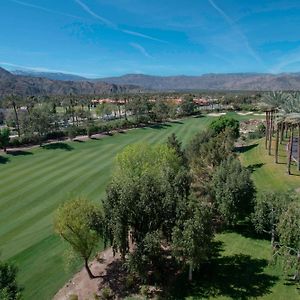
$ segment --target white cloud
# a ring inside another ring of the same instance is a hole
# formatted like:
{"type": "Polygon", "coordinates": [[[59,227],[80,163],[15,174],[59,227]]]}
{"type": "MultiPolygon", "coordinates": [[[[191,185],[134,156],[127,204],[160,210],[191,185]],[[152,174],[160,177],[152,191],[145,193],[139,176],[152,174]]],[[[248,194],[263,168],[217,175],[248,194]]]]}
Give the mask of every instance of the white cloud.
{"type": "Polygon", "coordinates": [[[129,43],[129,45],[136,49],[142,54],[146,57],[148,58],[152,58],[152,56],[148,53],[144,47],[137,43],[129,43]]]}
{"type": "Polygon", "coordinates": [[[249,54],[257,61],[260,63],[262,63],[262,61],[258,54],[255,51],[251,46],[249,42],[247,37],[245,35],[233,20],[212,0],[208,0],[208,1],[210,4],[223,18],[235,31],[240,37],[249,54]]]}

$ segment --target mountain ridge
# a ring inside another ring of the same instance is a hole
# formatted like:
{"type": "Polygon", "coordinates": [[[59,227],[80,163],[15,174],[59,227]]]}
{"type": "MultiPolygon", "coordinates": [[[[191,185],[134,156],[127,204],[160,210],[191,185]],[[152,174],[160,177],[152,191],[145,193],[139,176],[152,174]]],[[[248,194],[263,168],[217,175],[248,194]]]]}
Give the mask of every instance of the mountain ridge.
{"type": "Polygon", "coordinates": [[[90,94],[119,93],[137,90],[140,88],[130,85],[119,85],[111,83],[107,83],[102,81],[97,82],[87,81],[72,81],[54,80],[43,77],[24,76],[20,75],[15,75],[0,67],[0,98],[12,94],[22,96],[29,96],[34,95],[38,96],[43,95],[61,95],[78,94],[76,95],[90,94]]]}

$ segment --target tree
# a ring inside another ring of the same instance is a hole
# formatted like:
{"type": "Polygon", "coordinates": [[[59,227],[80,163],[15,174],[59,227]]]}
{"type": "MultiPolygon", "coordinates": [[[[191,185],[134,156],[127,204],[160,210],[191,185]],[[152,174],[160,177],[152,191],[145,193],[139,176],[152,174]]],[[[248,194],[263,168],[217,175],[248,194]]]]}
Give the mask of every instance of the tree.
{"type": "Polygon", "coordinates": [[[43,104],[35,107],[31,110],[30,119],[31,128],[32,132],[37,134],[39,138],[40,146],[42,143],[43,139],[47,133],[51,132],[54,126],[55,122],[55,117],[51,111],[51,107],[47,104],[43,104]]]}
{"type": "Polygon", "coordinates": [[[13,265],[9,263],[4,262],[0,260],[0,299],[3,300],[18,300],[22,298],[21,291],[22,293],[22,287],[19,286],[16,280],[18,269],[13,265]]]}
{"type": "Polygon", "coordinates": [[[182,148],[182,144],[177,138],[175,134],[176,133],[172,133],[168,138],[167,142],[167,146],[172,149],[174,149],[174,150],[177,155],[181,160],[183,164],[186,164],[187,162],[186,155],[185,157],[185,152],[182,148]]]}
{"type": "Polygon", "coordinates": [[[284,260],[285,269],[294,271],[294,280],[299,281],[300,277],[300,205],[299,201],[294,201],[289,204],[287,210],[282,213],[278,226],[278,231],[280,243],[280,248],[279,253],[283,254],[284,260]]]}
{"type": "Polygon", "coordinates": [[[19,97],[15,96],[16,95],[11,95],[6,98],[6,103],[7,101],[8,105],[12,107],[14,112],[15,118],[15,122],[18,135],[20,138],[21,133],[20,132],[19,118],[18,113],[18,105],[20,102],[20,101],[19,97]]]}
{"type": "Polygon", "coordinates": [[[222,161],[227,159],[228,157],[233,156],[234,142],[231,132],[227,130],[215,136],[213,130],[207,130],[199,133],[191,140],[186,149],[186,156],[188,159],[192,177],[192,184],[191,186],[194,193],[201,198],[204,195],[211,195],[211,180],[216,168],[220,165],[222,161]]]}
{"type": "Polygon", "coordinates": [[[184,263],[189,266],[189,280],[192,280],[192,273],[194,268],[199,266],[205,259],[207,259],[211,249],[211,244],[213,236],[212,215],[211,207],[206,204],[205,201],[201,201],[191,198],[186,204],[184,209],[180,211],[182,215],[178,218],[176,226],[173,228],[172,237],[172,246],[174,255],[180,262],[183,258],[184,263]]]}
{"type": "Polygon", "coordinates": [[[103,217],[100,208],[86,199],[84,198],[77,198],[66,202],[56,212],[54,222],[55,231],[65,240],[69,243],[76,254],[84,260],[85,267],[90,278],[95,278],[89,267],[88,262],[95,249],[99,243],[100,237],[98,233],[102,225],[102,221],[103,217]],[[95,224],[98,224],[96,229],[95,224]]]}
{"type": "Polygon", "coordinates": [[[159,145],[153,146],[146,144],[138,144],[126,147],[116,158],[116,163],[111,182],[107,189],[107,196],[103,203],[106,220],[108,236],[115,251],[119,251],[124,259],[129,250],[129,235],[134,245],[134,251],[131,256],[140,258],[130,260],[130,262],[135,262],[138,270],[141,268],[143,263],[157,264],[158,257],[147,249],[156,248],[157,241],[153,236],[161,236],[160,240],[171,241],[172,231],[177,219],[177,212],[180,206],[180,203],[186,199],[189,193],[189,182],[187,179],[187,170],[181,166],[180,160],[173,149],[171,149],[165,145],[159,145]]]}
{"type": "Polygon", "coordinates": [[[252,216],[252,221],[254,225],[257,232],[262,233],[268,233],[271,237],[271,246],[273,251],[275,248],[275,241],[277,234],[277,226],[279,222],[280,218],[282,214],[286,209],[289,204],[294,200],[294,195],[290,192],[277,192],[267,191],[259,194],[255,201],[254,212],[252,216]]]}
{"type": "Polygon", "coordinates": [[[192,95],[188,95],[184,97],[181,103],[180,108],[183,115],[192,115],[195,111],[196,106],[193,100],[193,96],[192,95]]]}
{"type": "Polygon", "coordinates": [[[217,119],[211,122],[209,126],[210,129],[216,134],[218,134],[225,131],[226,129],[230,129],[232,132],[234,138],[238,138],[239,136],[239,121],[231,117],[223,116],[222,116],[217,119]]]}
{"type": "Polygon", "coordinates": [[[249,216],[253,209],[253,200],[255,192],[254,184],[250,177],[250,172],[246,168],[242,167],[240,161],[230,156],[228,159],[224,160],[216,170],[213,176],[211,186],[215,207],[217,212],[226,224],[231,226],[236,225],[239,220],[243,220],[247,216],[249,216]]]}
{"type": "Polygon", "coordinates": [[[10,137],[10,132],[9,128],[5,127],[5,128],[0,129],[0,148],[1,148],[5,151],[3,152],[7,152],[7,146],[9,145],[10,137]]]}

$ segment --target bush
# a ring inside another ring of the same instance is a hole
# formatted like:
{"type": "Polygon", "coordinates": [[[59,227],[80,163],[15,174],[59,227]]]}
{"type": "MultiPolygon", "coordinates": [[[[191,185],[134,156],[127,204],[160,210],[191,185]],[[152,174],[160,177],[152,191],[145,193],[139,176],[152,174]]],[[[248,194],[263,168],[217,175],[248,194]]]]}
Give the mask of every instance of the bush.
{"type": "Polygon", "coordinates": [[[69,296],[69,300],[78,300],[79,299],[77,295],[76,294],[72,294],[69,296]]]}
{"type": "Polygon", "coordinates": [[[101,294],[101,299],[106,300],[111,299],[113,298],[113,294],[112,290],[108,287],[106,287],[102,289],[101,294]]]}
{"type": "Polygon", "coordinates": [[[136,280],[134,276],[135,275],[129,274],[128,274],[125,279],[125,288],[128,290],[132,289],[135,285],[136,280]]]}
{"type": "Polygon", "coordinates": [[[218,134],[225,131],[226,129],[230,129],[232,132],[235,138],[238,138],[239,136],[239,121],[231,117],[224,116],[222,116],[217,119],[217,120],[212,121],[210,125],[209,124],[209,129],[213,130],[215,134],[218,134]]]}
{"type": "Polygon", "coordinates": [[[149,287],[145,285],[142,285],[140,288],[140,292],[142,296],[147,298],[149,293],[149,287]]]}

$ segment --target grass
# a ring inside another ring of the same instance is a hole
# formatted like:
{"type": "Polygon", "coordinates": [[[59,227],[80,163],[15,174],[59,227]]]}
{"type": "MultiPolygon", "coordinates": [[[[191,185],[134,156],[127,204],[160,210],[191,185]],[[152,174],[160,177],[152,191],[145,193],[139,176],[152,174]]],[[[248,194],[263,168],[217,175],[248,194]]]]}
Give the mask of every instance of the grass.
{"type": "Polygon", "coordinates": [[[51,145],[24,151],[18,151],[8,155],[0,155],[0,248],[2,259],[9,259],[17,264],[19,268],[19,280],[25,287],[24,293],[25,299],[50,299],[54,294],[71,276],[78,267],[65,271],[63,254],[66,246],[53,232],[53,211],[65,200],[71,197],[80,195],[85,196],[95,201],[99,201],[105,196],[105,188],[108,183],[115,155],[123,149],[126,145],[139,142],[160,143],[165,142],[168,136],[174,131],[185,143],[198,131],[207,126],[211,119],[203,117],[204,118],[192,118],[179,122],[169,123],[164,126],[131,130],[125,133],[97,140],[92,140],[80,143],[76,142],[51,144],[51,145]]]}
{"type": "MultiPolygon", "coordinates": [[[[53,232],[52,222],[54,210],[65,200],[73,196],[81,195],[98,202],[105,196],[105,188],[108,183],[115,155],[127,145],[138,142],[163,143],[173,131],[185,144],[197,132],[207,126],[213,118],[204,117],[189,119],[151,128],[141,128],[98,140],[83,142],[58,143],[47,146],[0,156],[0,247],[2,258],[14,261],[19,267],[19,281],[25,286],[24,299],[50,299],[81,265],[74,266],[71,270],[65,271],[63,254],[66,246],[53,232]]],[[[268,266],[267,261],[269,257],[269,242],[246,234],[241,231],[225,233],[217,236],[220,247],[220,257],[216,257],[212,268],[202,270],[204,275],[198,275],[193,286],[188,286],[185,279],[174,290],[177,299],[201,299],[206,298],[229,299],[248,299],[251,295],[261,299],[300,299],[295,286],[286,286],[279,269],[268,266]]],[[[299,177],[285,175],[285,165],[273,165],[273,158],[268,156],[259,142],[257,146],[247,148],[241,155],[242,162],[252,168],[254,179],[259,189],[272,188],[284,189],[300,187],[299,177]]],[[[252,116],[235,116],[241,120],[252,116]]]]}

